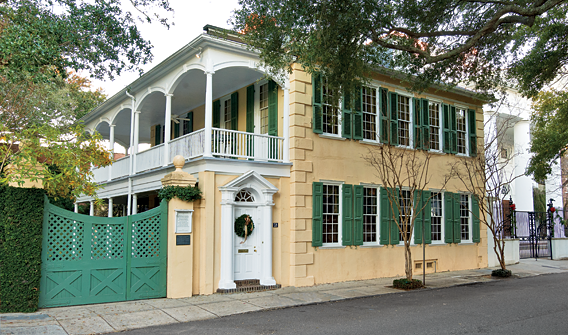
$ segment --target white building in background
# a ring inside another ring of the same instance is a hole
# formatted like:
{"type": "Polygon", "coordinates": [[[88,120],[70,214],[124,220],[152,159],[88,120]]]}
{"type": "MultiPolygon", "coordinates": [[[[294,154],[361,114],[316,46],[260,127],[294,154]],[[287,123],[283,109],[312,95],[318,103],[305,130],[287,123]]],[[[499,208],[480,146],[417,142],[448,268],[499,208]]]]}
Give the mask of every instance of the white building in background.
{"type": "MultiPolygon", "coordinates": [[[[507,88],[505,97],[495,104],[489,104],[484,106],[486,141],[489,134],[504,131],[505,135],[501,139],[501,143],[495,143],[499,149],[500,161],[508,164],[504,170],[507,179],[515,179],[503,191],[508,193],[505,199],[511,197],[516,206],[516,211],[534,211],[533,194],[533,188],[538,186],[531,176],[524,175],[532,156],[530,152],[531,128],[530,120],[532,112],[532,100],[522,97],[519,92],[511,88],[507,88]]],[[[561,174],[560,164],[553,165],[553,172],[545,182],[547,203],[552,197],[555,207],[559,208],[563,207],[561,174]]]]}

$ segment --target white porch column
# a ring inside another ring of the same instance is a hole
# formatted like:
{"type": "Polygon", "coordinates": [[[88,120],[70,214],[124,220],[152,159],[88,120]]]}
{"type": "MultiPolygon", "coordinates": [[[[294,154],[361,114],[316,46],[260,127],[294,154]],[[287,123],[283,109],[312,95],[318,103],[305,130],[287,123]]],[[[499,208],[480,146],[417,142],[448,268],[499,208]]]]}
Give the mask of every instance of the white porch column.
{"type": "Polygon", "coordinates": [[[74,212],[77,213],[78,213],[78,203],[75,202],[74,205],[74,212]]]}
{"type": "Polygon", "coordinates": [[[109,197],[108,202],[108,217],[113,217],[113,198],[109,197]]]}
{"type": "MultiPolygon", "coordinates": [[[[110,130],[109,141],[110,141],[109,145],[109,149],[112,161],[113,159],[114,161],[114,154],[115,134],[115,125],[110,125],[110,130]]],[[[112,178],[112,163],[108,168],[109,175],[108,176],[108,177],[109,182],[112,178]]]]}
{"type": "Polygon", "coordinates": [[[205,72],[206,76],[206,86],[205,109],[205,130],[204,134],[205,138],[204,148],[204,152],[203,157],[212,157],[211,150],[212,128],[212,76],[215,72],[209,71],[205,72]]]}
{"type": "Polygon", "coordinates": [[[517,155],[514,158],[514,175],[519,177],[514,181],[515,185],[513,201],[516,205],[516,211],[534,211],[533,198],[533,183],[530,177],[524,175],[531,156],[529,152],[530,144],[530,121],[522,120],[515,124],[514,129],[514,149],[517,155]]]}
{"type": "Polygon", "coordinates": [[[284,94],[283,105],[284,103],[283,127],[283,135],[284,139],[283,146],[283,162],[289,162],[289,147],[290,149],[289,140],[289,117],[290,113],[289,94],[289,81],[285,83],[285,87],[283,88],[284,94]]]}
{"type": "Polygon", "coordinates": [[[133,150],[134,130],[134,118],[135,112],[134,107],[134,103],[133,103],[131,111],[131,123],[130,134],[130,138],[129,149],[128,147],[127,152],[130,156],[129,161],[129,165],[130,171],[129,169],[130,174],[133,174],[134,169],[133,150]]]}
{"type": "Polygon", "coordinates": [[[135,174],[137,170],[137,154],[139,151],[139,123],[140,111],[135,111],[134,116],[134,127],[133,148],[132,152],[133,158],[133,174],[135,174]]]}
{"type": "Polygon", "coordinates": [[[137,214],[137,194],[132,194],[132,215],[137,214]]]}
{"type": "Polygon", "coordinates": [[[233,205],[234,193],[237,189],[220,188],[222,193],[221,210],[221,249],[220,272],[219,289],[233,289],[237,287],[234,281],[234,266],[233,262],[234,242],[233,234],[234,230],[233,225],[234,216],[233,209],[234,211],[233,205]]]}
{"type": "Polygon", "coordinates": [[[163,166],[167,166],[169,162],[169,142],[171,138],[171,100],[173,95],[171,94],[166,94],[166,103],[165,118],[165,122],[164,147],[163,166]]]}
{"type": "Polygon", "coordinates": [[[263,190],[266,202],[265,205],[258,207],[261,209],[262,221],[263,225],[262,230],[261,272],[260,285],[276,285],[276,282],[272,274],[272,260],[273,248],[272,237],[273,233],[272,220],[272,209],[274,205],[272,199],[276,190],[263,190]]]}
{"type": "Polygon", "coordinates": [[[92,199],[90,202],[90,216],[94,216],[94,202],[92,199]]]}

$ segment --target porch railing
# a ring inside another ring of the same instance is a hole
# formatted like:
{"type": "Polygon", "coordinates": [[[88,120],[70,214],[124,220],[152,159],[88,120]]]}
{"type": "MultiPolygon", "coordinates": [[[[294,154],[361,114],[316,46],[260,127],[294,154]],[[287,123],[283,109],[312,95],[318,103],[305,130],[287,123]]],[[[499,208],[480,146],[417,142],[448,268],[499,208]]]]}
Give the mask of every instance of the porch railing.
{"type": "MultiPolygon", "coordinates": [[[[131,157],[127,156],[115,161],[112,165],[111,174],[111,178],[113,179],[123,177],[129,175],[130,163],[130,158],[131,157]]],[[[107,174],[107,178],[102,180],[104,180],[108,179],[108,175],[107,174]]]]}
{"type": "Polygon", "coordinates": [[[94,168],[92,171],[94,176],[93,179],[97,182],[99,182],[104,181],[109,179],[110,167],[111,166],[105,166],[107,167],[98,168],[94,168]]]}
{"type": "Polygon", "coordinates": [[[222,157],[237,158],[241,158],[279,162],[283,162],[283,138],[274,136],[250,133],[214,128],[212,130],[212,151],[213,155],[217,155],[222,157]]]}
{"type": "Polygon", "coordinates": [[[164,148],[164,144],[160,144],[149,149],[136,154],[135,174],[137,173],[160,167],[163,165],[164,148]]]}
{"type": "Polygon", "coordinates": [[[204,153],[204,135],[205,129],[201,129],[191,133],[180,137],[170,141],[169,146],[169,163],[173,162],[173,158],[177,155],[182,155],[184,158],[189,159],[197,157],[204,153]]]}

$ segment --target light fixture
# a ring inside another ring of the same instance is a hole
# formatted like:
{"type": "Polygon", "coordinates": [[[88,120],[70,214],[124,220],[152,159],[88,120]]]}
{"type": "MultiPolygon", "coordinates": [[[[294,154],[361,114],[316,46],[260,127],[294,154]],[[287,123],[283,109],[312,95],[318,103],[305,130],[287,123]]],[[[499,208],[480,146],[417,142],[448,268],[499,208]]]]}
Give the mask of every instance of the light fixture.
{"type": "Polygon", "coordinates": [[[198,58],[201,58],[202,56],[202,49],[200,46],[199,51],[194,55],[198,58]]]}

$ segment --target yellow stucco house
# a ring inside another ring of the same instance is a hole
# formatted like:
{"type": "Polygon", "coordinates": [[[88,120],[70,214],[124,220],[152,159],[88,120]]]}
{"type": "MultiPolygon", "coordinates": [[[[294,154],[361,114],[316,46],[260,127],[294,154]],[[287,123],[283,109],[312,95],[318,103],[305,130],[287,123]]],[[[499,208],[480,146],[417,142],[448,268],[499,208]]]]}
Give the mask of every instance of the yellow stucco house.
{"type": "MultiPolygon", "coordinates": [[[[389,232],[384,193],[373,168],[363,160],[369,148],[386,145],[415,148],[417,128],[426,129],[429,150],[435,154],[430,165],[434,173],[429,188],[433,195],[427,207],[426,265],[428,272],[482,268],[487,266],[487,232],[472,215],[474,200],[453,182],[442,192],[436,191],[443,179],[441,169],[457,157],[473,155],[476,143],[483,141],[483,102],[470,91],[458,88],[447,91],[432,88],[421,94],[410,93],[392,71],[377,70],[368,86],[362,88],[358,107],[340,112],[330,104],[325,79],[310,76],[298,65],[294,65],[292,74],[283,82],[266,79],[256,53],[231,36],[220,37],[212,26],[205,26],[205,32],[83,118],[89,131],[101,133],[114,150],[120,145],[127,149],[127,155],[109,167],[93,170],[96,180],[103,185],[99,197],[124,206],[131,215],[157,206],[156,193],[162,186],[160,179],[173,170],[173,157],[181,154],[185,159],[183,170],[196,178],[204,199],[194,202],[190,252],[192,273],[186,292],[176,296],[230,292],[250,279],[264,286],[306,286],[335,282],[404,275],[404,250],[397,233],[389,232]],[[234,233],[235,218],[247,213],[254,220],[255,230],[245,241],[234,233]],[[386,131],[394,129],[391,143],[385,143],[386,131]]],[[[413,255],[421,255],[422,246],[418,243],[412,246],[413,255]]],[[[78,203],[93,200],[84,196],[78,203]]],[[[168,285],[180,278],[168,278],[168,285]]]]}

